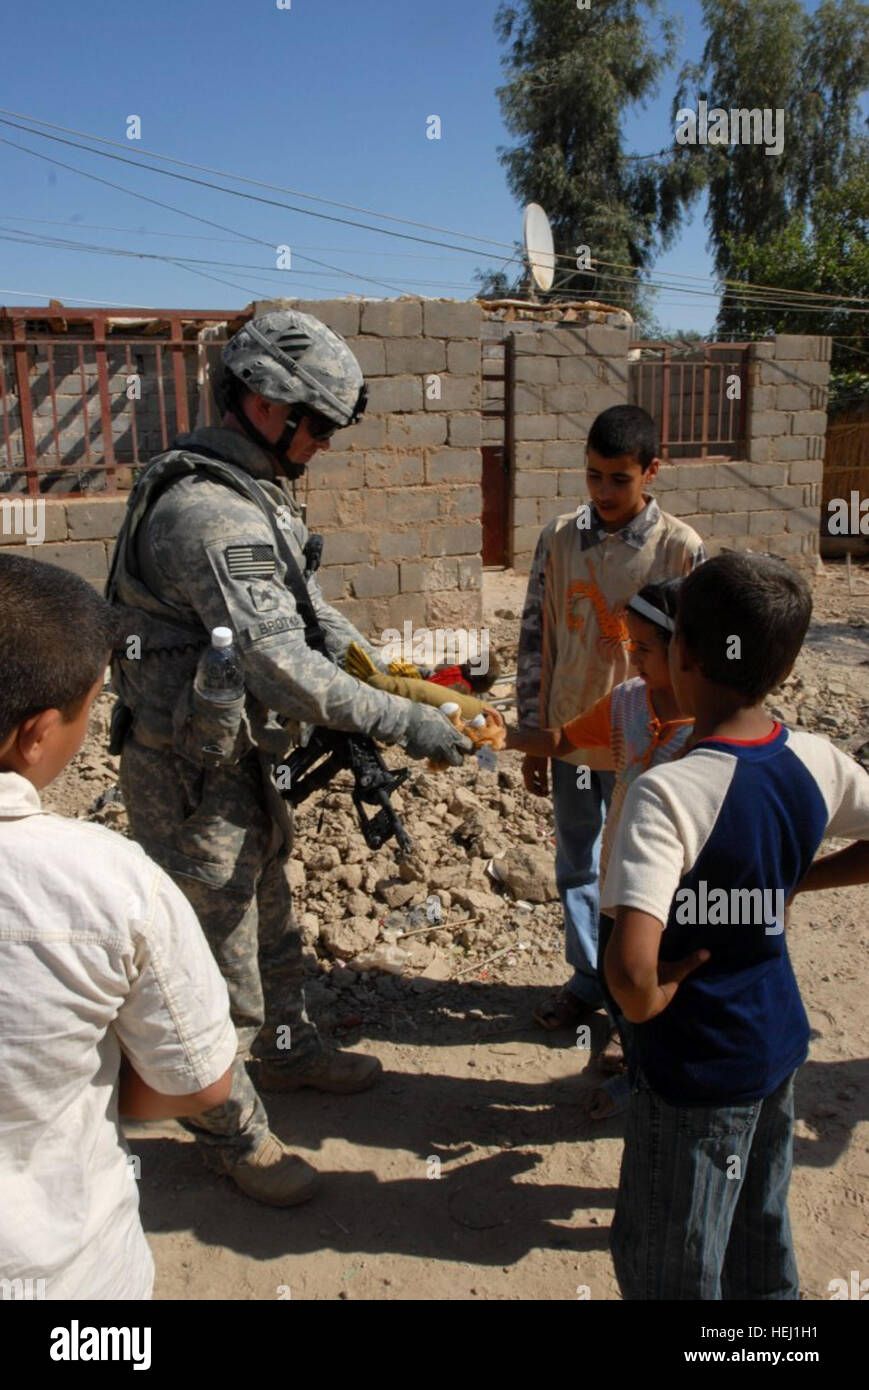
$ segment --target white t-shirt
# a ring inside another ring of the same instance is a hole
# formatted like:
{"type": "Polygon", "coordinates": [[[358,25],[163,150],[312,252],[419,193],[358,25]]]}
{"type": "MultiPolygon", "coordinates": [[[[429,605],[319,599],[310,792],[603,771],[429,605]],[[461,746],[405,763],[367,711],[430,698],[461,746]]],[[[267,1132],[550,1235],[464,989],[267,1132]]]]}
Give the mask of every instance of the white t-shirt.
{"type": "Polygon", "coordinates": [[[135,844],[109,829],[43,812],[36,789],[18,773],[0,772],[0,1268],[0,1279],[44,1280],[45,1299],[148,1299],[153,1287],[153,1260],[138,1216],[138,1189],[117,1119],[121,1045],[145,1083],[165,1094],[187,1094],[214,1084],[231,1064],[237,1051],[226,988],[192,908],[172,880],[135,844]]]}

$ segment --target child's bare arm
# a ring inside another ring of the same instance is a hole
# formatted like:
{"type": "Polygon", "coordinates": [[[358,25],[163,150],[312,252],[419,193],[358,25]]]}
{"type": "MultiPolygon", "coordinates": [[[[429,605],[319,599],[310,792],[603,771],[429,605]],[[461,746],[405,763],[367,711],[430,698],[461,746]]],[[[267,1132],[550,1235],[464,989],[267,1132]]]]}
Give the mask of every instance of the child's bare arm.
{"type": "Polygon", "coordinates": [[[658,960],[663,924],[657,917],[632,907],[618,907],[615,926],[605,954],[604,971],[610,990],[626,1019],[632,1023],[642,1023],[662,1012],[670,1003],[681,981],[707,960],[710,954],[707,950],[700,950],[678,961],[664,962],[658,960]]]}
{"type": "Polygon", "coordinates": [[[822,857],[815,861],[794,892],[799,893],[863,884],[869,882],[869,840],[857,841],[838,852],[822,857]]]}
{"type": "Polygon", "coordinates": [[[159,1092],[148,1086],[135,1070],[127,1057],[123,1053],[120,1074],[119,1099],[119,1113],[122,1117],[149,1120],[173,1118],[202,1114],[207,1110],[223,1104],[228,1100],[231,1087],[231,1066],[216,1082],[200,1091],[178,1095],[170,1095],[159,1092]]]}
{"type": "Polygon", "coordinates": [[[539,758],[548,758],[572,752],[573,748],[565,739],[561,728],[528,728],[522,729],[508,728],[506,748],[515,749],[529,756],[539,758]]]}

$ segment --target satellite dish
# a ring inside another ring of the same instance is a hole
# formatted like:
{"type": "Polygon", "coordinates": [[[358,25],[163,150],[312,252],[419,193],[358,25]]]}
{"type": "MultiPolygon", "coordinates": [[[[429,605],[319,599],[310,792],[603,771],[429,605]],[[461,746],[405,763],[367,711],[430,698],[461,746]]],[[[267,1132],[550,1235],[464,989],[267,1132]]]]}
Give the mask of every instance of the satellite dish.
{"type": "Polygon", "coordinates": [[[537,288],[543,291],[551,290],[554,279],[556,261],[551,226],[547,215],[540,204],[531,203],[526,206],[524,216],[524,239],[526,252],[532,277],[537,288]]]}

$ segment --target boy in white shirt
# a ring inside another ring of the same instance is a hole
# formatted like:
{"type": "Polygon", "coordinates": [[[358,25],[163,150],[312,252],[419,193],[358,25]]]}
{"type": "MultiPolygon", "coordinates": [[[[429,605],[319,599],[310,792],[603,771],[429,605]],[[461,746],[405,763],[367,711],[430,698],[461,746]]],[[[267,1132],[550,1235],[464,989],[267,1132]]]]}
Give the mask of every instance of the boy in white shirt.
{"type": "Polygon", "coordinates": [[[136,844],[107,829],[41,811],[39,791],[53,780],[81,747],[114,639],[112,610],[90,585],[62,569],[4,551],[0,556],[0,962],[0,1275],[18,1296],[54,1299],[148,1299],[155,1269],[138,1214],[138,1193],[119,1126],[119,1113],[144,1120],[198,1114],[227,1100],[237,1039],[229,1015],[227,991],[192,909],[171,880],[136,844]]]}

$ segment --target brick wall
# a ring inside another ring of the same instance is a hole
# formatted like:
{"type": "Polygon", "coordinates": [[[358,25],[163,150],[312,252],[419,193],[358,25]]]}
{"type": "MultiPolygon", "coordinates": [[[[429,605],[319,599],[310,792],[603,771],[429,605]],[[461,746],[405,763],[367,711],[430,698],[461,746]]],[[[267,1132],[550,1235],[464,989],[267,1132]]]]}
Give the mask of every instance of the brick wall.
{"type": "MultiPolygon", "coordinates": [[[[504,419],[482,414],[481,360],[511,338],[514,348],[514,438],[511,558],[516,569],[527,569],[541,528],[552,517],[574,509],[584,497],[585,439],[596,413],[627,398],[630,332],[614,314],[609,322],[507,322],[469,302],[404,300],[298,302],[296,307],[315,314],[347,338],[369,381],[370,403],[366,418],[346,434],[347,447],[320,454],[305,483],[309,526],[326,536],[321,580],[326,595],[364,631],[378,633],[409,620],[416,626],[475,627],[481,614],[481,443],[503,443],[504,419]]],[[[664,509],[683,517],[701,533],[710,550],[748,548],[810,558],[817,555],[830,339],[781,335],[753,346],[749,365],[746,458],[726,461],[683,461],[663,466],[655,487],[664,509]]],[[[55,498],[45,496],[45,542],[24,552],[67,567],[101,586],[125,504],[122,496],[55,498]]],[[[21,544],[24,538],[0,532],[0,544],[21,544]]]]}

